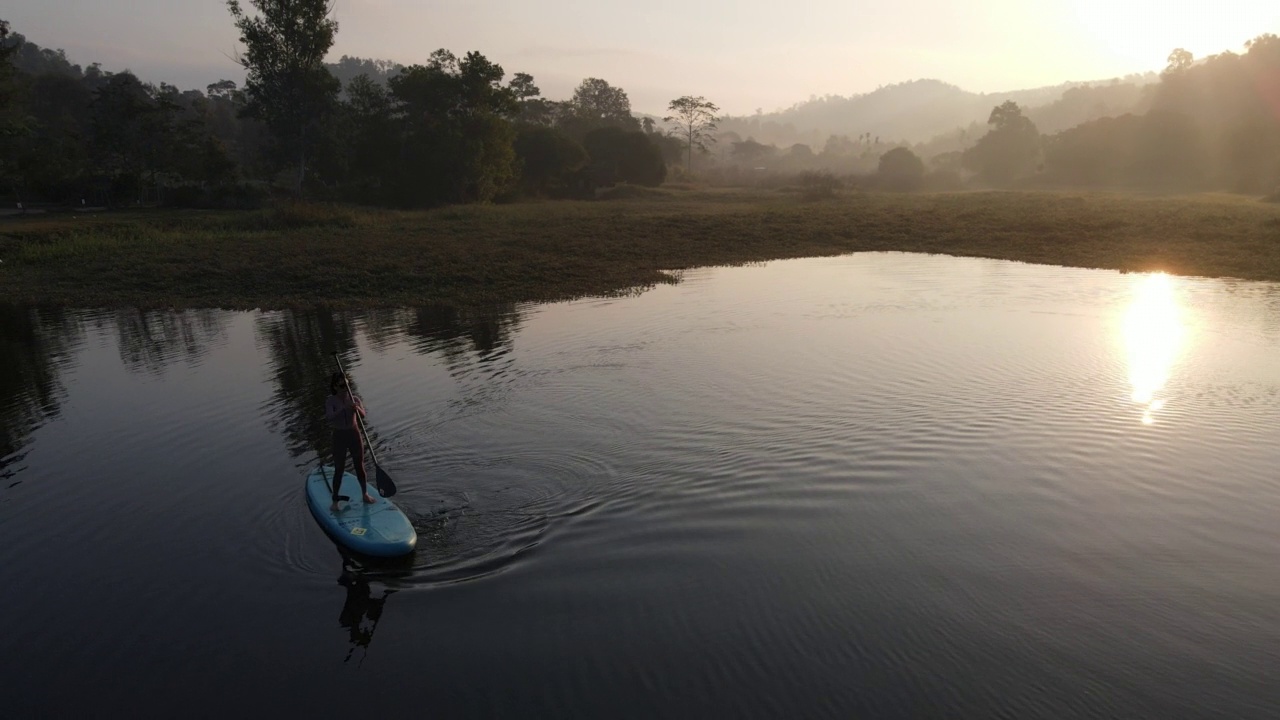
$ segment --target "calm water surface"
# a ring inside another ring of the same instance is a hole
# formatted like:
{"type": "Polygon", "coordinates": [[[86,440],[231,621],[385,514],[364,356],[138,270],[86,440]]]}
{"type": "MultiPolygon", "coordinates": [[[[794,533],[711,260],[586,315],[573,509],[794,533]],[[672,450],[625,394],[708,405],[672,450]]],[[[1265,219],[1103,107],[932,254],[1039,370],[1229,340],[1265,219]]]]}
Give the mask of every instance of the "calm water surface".
{"type": "Polygon", "coordinates": [[[6,659],[2,715],[149,717],[255,715],[486,717],[1276,717],[1280,706],[1280,286],[897,254],[872,254],[687,272],[680,283],[626,298],[460,311],[437,308],[356,314],[0,310],[0,548],[0,651],[6,659]],[[333,349],[340,351],[368,406],[378,451],[422,540],[409,561],[371,566],[341,555],[308,515],[301,483],[326,443],[321,411],[333,349]]]}

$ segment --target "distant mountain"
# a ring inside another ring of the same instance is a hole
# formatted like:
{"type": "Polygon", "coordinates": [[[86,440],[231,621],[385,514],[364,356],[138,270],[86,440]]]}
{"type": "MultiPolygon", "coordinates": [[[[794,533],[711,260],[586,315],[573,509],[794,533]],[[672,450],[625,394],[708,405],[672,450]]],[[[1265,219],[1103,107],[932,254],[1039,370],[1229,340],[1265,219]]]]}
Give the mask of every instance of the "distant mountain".
{"type": "Polygon", "coordinates": [[[868,133],[887,142],[903,141],[917,143],[978,123],[984,126],[992,108],[1010,99],[1021,105],[1044,132],[1054,132],[1108,114],[1131,112],[1142,101],[1143,87],[1159,79],[1155,73],[1099,82],[1073,82],[1055,86],[990,94],[970,92],[939,80],[921,79],[882,87],[862,95],[817,97],[777,112],[727,118],[719,124],[721,132],[754,137],[757,141],[782,146],[803,142],[819,150],[829,135],[845,135],[855,137],[868,133]]]}

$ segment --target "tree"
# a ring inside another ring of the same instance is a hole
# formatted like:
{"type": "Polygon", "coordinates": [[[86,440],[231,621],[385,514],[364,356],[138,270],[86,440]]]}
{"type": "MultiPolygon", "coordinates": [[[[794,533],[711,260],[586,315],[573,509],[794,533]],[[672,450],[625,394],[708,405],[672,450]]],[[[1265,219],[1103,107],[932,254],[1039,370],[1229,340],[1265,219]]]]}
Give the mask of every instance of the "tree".
{"type": "Polygon", "coordinates": [[[749,137],[744,141],[732,143],[732,154],[734,159],[746,165],[754,165],[759,162],[766,160],[776,154],[777,148],[773,146],[760,143],[749,137]]]}
{"type": "Polygon", "coordinates": [[[885,189],[900,191],[912,191],[918,189],[922,182],[924,174],[924,165],[921,159],[907,147],[897,147],[889,151],[880,157],[877,173],[878,178],[885,189]]]}
{"type": "Polygon", "coordinates": [[[583,143],[591,159],[591,170],[599,184],[610,185],[618,181],[647,186],[656,186],[662,183],[666,175],[666,166],[659,148],[651,142],[650,137],[638,130],[627,131],[612,126],[595,129],[588,134],[583,143]]]}
{"type": "Polygon", "coordinates": [[[403,69],[403,66],[393,61],[368,58],[354,57],[343,55],[337,63],[327,63],[325,66],[339,81],[344,88],[353,80],[362,75],[366,75],[376,84],[384,85],[389,78],[403,69]]]}
{"type": "Polygon", "coordinates": [[[17,51],[18,45],[9,41],[10,31],[8,22],[0,19],[0,183],[7,185],[16,184],[18,176],[17,167],[14,161],[18,153],[18,137],[25,134],[25,128],[19,95],[20,89],[11,60],[17,51]]]}
{"type": "Polygon", "coordinates": [[[96,92],[93,102],[93,154],[97,171],[113,180],[122,191],[143,201],[143,177],[147,175],[148,183],[145,187],[157,187],[157,174],[166,170],[173,155],[169,152],[179,108],[168,94],[162,95],[153,87],[143,83],[131,73],[125,72],[112,75],[106,84],[96,92]]]}
{"type": "Polygon", "coordinates": [[[965,152],[964,159],[965,165],[990,182],[1005,183],[1028,174],[1034,169],[1041,150],[1040,134],[1032,121],[1023,115],[1020,107],[1014,101],[1007,101],[993,109],[989,117],[988,124],[991,130],[978,141],[976,145],[965,152]]]}
{"type": "Polygon", "coordinates": [[[563,128],[572,136],[584,137],[586,133],[598,128],[611,126],[626,130],[640,130],[639,121],[632,115],[630,101],[625,91],[597,78],[587,78],[577,87],[569,104],[571,112],[562,122],[563,128]]]}
{"type": "Polygon", "coordinates": [[[30,80],[27,110],[32,121],[24,152],[18,157],[25,187],[51,199],[63,199],[73,194],[74,184],[87,173],[93,95],[84,82],[66,75],[46,74],[30,80]]]}
{"type": "MultiPolygon", "coordinates": [[[[1142,117],[1134,149],[1131,171],[1135,179],[1145,185],[1178,188],[1193,188],[1204,183],[1208,156],[1204,136],[1192,118],[1183,113],[1160,110],[1155,110],[1142,117]]],[[[1264,148],[1254,148],[1260,152],[1264,148]]]]}
{"type": "Polygon", "coordinates": [[[1194,56],[1188,51],[1181,48],[1177,48],[1171,52],[1167,59],[1167,65],[1164,74],[1171,75],[1183,71],[1191,67],[1194,61],[1194,56]]]}
{"type": "Polygon", "coordinates": [[[553,128],[533,125],[522,127],[518,132],[514,145],[515,152],[521,163],[521,182],[524,192],[531,195],[555,195],[564,193],[572,176],[587,165],[589,158],[585,149],[562,132],[553,128]]]}
{"type": "Polygon", "coordinates": [[[526,73],[516,73],[508,84],[507,88],[512,94],[519,106],[517,121],[523,125],[532,125],[547,126],[551,125],[562,111],[562,106],[566,103],[561,103],[543,98],[532,76],[526,73]]]}
{"type": "Polygon", "coordinates": [[[512,91],[517,101],[523,101],[538,97],[542,94],[540,90],[536,85],[534,79],[530,74],[519,72],[514,74],[507,87],[512,91]]]}
{"type": "Polygon", "coordinates": [[[284,155],[297,160],[297,192],[301,194],[306,172],[308,153],[314,145],[319,125],[329,116],[335,105],[341,84],[324,65],[325,56],[333,44],[339,24],[331,18],[330,0],[248,0],[260,14],[252,17],[246,14],[238,0],[228,0],[227,5],[247,52],[237,60],[246,70],[244,115],[265,122],[284,155]]]}
{"type": "Polygon", "coordinates": [[[788,149],[788,156],[796,160],[805,161],[811,161],[815,156],[810,146],[806,144],[797,143],[792,145],[788,149]]]}
{"type": "Polygon", "coordinates": [[[387,176],[393,172],[393,166],[400,143],[400,130],[395,118],[395,105],[387,89],[367,75],[362,74],[349,81],[345,88],[346,101],[342,105],[342,117],[346,134],[340,144],[345,151],[347,179],[359,195],[382,187],[387,176]]]}
{"type": "Polygon", "coordinates": [[[234,99],[238,91],[237,84],[231,80],[222,79],[206,86],[206,93],[209,98],[219,98],[234,99]]]}
{"type": "Polygon", "coordinates": [[[11,59],[17,52],[19,45],[15,42],[10,42],[10,26],[8,21],[0,20],[0,107],[9,107],[12,102],[11,88],[8,84],[14,76],[14,69],[11,63],[11,59]]]}
{"type": "Polygon", "coordinates": [[[397,164],[400,201],[412,205],[493,200],[508,189],[516,178],[516,159],[513,147],[514,131],[512,120],[520,110],[514,90],[501,85],[505,70],[477,52],[468,52],[461,60],[443,48],[432,54],[428,64],[411,66],[389,80],[391,97],[398,102],[397,115],[404,128],[404,148],[397,164]]]}
{"type": "Polygon", "coordinates": [[[691,172],[692,154],[695,148],[704,153],[708,151],[709,145],[716,141],[711,133],[716,130],[718,107],[701,96],[684,96],[670,101],[668,109],[672,114],[664,118],[664,122],[672,122],[677,124],[677,132],[684,140],[687,153],[687,171],[691,172]]]}

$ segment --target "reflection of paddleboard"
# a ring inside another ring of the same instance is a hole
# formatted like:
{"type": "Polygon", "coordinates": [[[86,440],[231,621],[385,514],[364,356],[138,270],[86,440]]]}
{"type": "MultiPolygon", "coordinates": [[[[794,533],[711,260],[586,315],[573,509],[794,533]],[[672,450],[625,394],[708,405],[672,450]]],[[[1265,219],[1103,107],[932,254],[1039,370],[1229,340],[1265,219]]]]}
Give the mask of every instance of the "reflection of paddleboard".
{"type": "Polygon", "coordinates": [[[313,470],[306,480],[307,501],[312,513],[322,528],[339,544],[361,554],[380,557],[394,557],[408,554],[414,549],[417,539],[416,532],[407,517],[391,502],[380,495],[371,476],[367,491],[377,502],[366,505],[360,498],[359,482],[353,474],[345,471],[339,493],[352,499],[340,502],[338,512],[330,511],[332,493],[330,482],[333,477],[333,465],[324,465],[313,470]]]}

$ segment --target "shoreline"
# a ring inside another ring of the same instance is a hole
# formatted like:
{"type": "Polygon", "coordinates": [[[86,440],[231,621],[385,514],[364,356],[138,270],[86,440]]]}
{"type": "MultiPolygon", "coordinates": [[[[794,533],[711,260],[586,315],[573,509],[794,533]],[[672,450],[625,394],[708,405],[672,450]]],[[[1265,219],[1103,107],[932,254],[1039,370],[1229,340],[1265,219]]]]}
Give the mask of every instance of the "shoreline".
{"type": "Polygon", "coordinates": [[[552,301],[630,293],[672,281],[669,271],[871,251],[915,252],[1075,267],[1280,282],[1280,206],[1248,197],[1213,194],[1162,196],[1102,192],[1002,191],[899,195],[850,193],[815,202],[768,190],[662,190],[642,198],[460,206],[424,211],[394,211],[342,206],[296,206],[264,211],[127,211],[68,216],[52,214],[0,219],[0,303],[70,307],[275,309],[305,307],[372,308],[552,301]]]}

